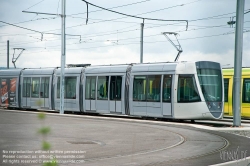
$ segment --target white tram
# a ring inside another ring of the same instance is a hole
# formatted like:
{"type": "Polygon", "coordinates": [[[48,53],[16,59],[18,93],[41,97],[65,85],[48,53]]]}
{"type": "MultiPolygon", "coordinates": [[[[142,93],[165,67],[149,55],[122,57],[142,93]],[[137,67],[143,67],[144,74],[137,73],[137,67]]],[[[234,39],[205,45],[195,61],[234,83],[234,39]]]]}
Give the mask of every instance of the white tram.
{"type": "MultiPolygon", "coordinates": [[[[145,117],[152,117],[176,119],[220,119],[223,115],[223,81],[220,63],[205,61],[197,62],[152,63],[144,64],[113,65],[103,66],[92,66],[69,68],[65,68],[64,110],[68,111],[89,113],[112,114],[120,114],[145,117]]],[[[55,68],[53,69],[32,69],[0,70],[1,90],[1,105],[12,108],[29,109],[45,109],[60,110],[60,69],[55,68]],[[13,88],[14,83],[13,78],[15,81],[15,88],[13,88]]]]}

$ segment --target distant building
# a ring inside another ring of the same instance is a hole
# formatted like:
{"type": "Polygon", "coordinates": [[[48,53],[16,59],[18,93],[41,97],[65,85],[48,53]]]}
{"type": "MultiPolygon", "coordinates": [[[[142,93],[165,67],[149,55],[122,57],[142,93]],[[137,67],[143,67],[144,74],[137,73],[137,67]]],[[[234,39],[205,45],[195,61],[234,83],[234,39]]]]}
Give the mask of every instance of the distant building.
{"type": "Polygon", "coordinates": [[[92,64],[67,64],[67,67],[83,67],[90,66],[92,64]]]}

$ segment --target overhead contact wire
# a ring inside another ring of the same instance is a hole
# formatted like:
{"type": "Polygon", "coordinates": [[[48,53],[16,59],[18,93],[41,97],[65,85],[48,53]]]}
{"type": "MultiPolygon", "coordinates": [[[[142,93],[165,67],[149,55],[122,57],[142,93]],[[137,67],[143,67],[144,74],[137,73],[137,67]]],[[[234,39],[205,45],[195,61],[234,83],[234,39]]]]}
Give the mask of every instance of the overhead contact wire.
{"type": "Polygon", "coordinates": [[[188,20],[170,20],[160,19],[150,18],[140,17],[132,15],[122,13],[115,11],[105,8],[98,6],[88,2],[89,1],[83,0],[81,1],[85,1],[83,2],[87,3],[98,8],[102,8],[101,9],[109,11],[117,14],[124,15],[130,17],[136,18],[144,20],[148,20],[161,21],[175,21],[182,22],[182,21],[187,23],[186,28],[187,31],[188,27],[188,20]]]}

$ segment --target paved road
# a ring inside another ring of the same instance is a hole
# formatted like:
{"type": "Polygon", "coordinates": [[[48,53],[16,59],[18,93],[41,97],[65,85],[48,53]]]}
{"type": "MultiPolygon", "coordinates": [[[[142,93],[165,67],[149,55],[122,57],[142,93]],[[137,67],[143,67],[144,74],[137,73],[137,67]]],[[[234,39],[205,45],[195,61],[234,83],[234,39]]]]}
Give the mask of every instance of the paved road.
{"type": "Polygon", "coordinates": [[[198,129],[193,127],[176,125],[166,122],[158,122],[102,117],[92,117],[80,115],[70,115],[48,114],[45,121],[38,120],[36,113],[32,112],[0,110],[0,165],[5,166],[14,164],[19,166],[28,165],[42,165],[40,162],[47,160],[52,156],[56,156],[61,165],[107,166],[116,165],[122,166],[153,165],[165,166],[166,165],[208,165],[220,163],[232,160],[230,154],[233,153],[237,160],[250,155],[250,143],[249,138],[239,136],[228,133],[198,129]],[[41,144],[43,137],[36,132],[42,126],[50,126],[52,132],[45,138],[52,146],[50,152],[41,151],[41,144]]]}

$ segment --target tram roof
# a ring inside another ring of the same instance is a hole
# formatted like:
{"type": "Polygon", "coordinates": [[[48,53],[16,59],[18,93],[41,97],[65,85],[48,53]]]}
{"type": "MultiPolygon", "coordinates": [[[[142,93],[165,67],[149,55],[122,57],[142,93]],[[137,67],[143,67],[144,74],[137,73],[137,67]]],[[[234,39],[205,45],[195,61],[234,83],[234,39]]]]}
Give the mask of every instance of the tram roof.
{"type": "Polygon", "coordinates": [[[148,63],[146,64],[137,64],[133,65],[132,70],[130,71],[135,72],[155,72],[160,71],[158,72],[165,71],[173,71],[175,70],[178,63],[148,63]]]}
{"type": "MultiPolygon", "coordinates": [[[[223,70],[222,68],[223,75],[234,75],[234,68],[224,68],[223,70]]],[[[250,75],[250,67],[248,67],[244,68],[246,67],[242,68],[242,75],[250,75]]]]}
{"type": "Polygon", "coordinates": [[[24,69],[22,72],[23,75],[52,75],[55,69],[56,68],[36,68],[34,69],[24,69]]]}
{"type": "MultiPolygon", "coordinates": [[[[71,68],[65,68],[64,71],[65,74],[80,74],[84,68],[85,67],[73,67],[71,68]]],[[[59,75],[61,72],[61,68],[60,68],[56,70],[56,74],[59,75]]]]}
{"type": "Polygon", "coordinates": [[[5,70],[0,70],[0,76],[19,76],[22,69],[3,69],[5,70]]]}
{"type": "Polygon", "coordinates": [[[125,73],[129,65],[109,65],[105,66],[90,66],[85,69],[85,73],[89,74],[100,73],[125,73]]]}

